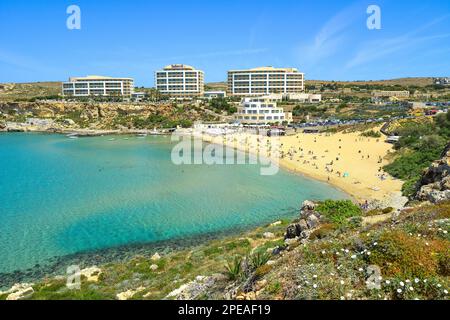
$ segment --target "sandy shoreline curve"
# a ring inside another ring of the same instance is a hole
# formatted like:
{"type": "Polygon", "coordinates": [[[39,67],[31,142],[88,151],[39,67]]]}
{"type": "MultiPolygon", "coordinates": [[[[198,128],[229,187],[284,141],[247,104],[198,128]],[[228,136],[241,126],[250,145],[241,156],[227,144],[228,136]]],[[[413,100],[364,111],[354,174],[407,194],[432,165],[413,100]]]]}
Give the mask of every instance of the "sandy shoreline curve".
{"type": "Polygon", "coordinates": [[[227,138],[205,134],[198,135],[206,142],[229,146],[246,152],[257,153],[258,147],[265,143],[271,147],[273,140],[277,138],[280,151],[279,163],[280,167],[293,173],[301,175],[320,181],[325,182],[345,192],[359,202],[371,201],[375,200],[386,202],[400,198],[403,182],[390,176],[381,168],[390,162],[385,158],[393,149],[393,145],[386,143],[383,138],[362,137],[361,132],[335,133],[308,134],[300,133],[294,135],[272,138],[245,133],[235,133],[227,136],[227,138]]]}

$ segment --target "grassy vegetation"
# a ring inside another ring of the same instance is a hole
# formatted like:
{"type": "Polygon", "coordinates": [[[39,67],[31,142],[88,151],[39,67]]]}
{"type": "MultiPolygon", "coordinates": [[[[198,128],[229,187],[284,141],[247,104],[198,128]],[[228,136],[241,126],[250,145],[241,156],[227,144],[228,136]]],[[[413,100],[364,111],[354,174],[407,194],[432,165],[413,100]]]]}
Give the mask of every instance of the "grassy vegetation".
{"type": "Polygon", "coordinates": [[[395,160],[384,168],[388,173],[397,178],[404,180],[403,193],[410,197],[416,190],[416,185],[424,169],[428,167],[433,161],[439,158],[445,146],[450,139],[450,113],[440,115],[432,122],[419,123],[417,122],[406,122],[396,129],[397,132],[401,137],[400,141],[395,145],[397,152],[397,156],[395,160]]]}
{"type": "Polygon", "coordinates": [[[381,138],[382,136],[382,134],[380,132],[372,130],[368,131],[361,133],[361,136],[364,137],[381,138]]]}
{"type": "MultiPolygon", "coordinates": [[[[134,292],[132,299],[162,299],[170,292],[193,280],[198,276],[208,276],[220,273],[225,277],[200,294],[197,299],[223,299],[226,292],[232,288],[244,293],[257,290],[259,299],[398,299],[448,299],[450,268],[449,236],[450,226],[450,202],[404,210],[394,224],[390,221],[365,227],[339,228],[343,217],[349,218],[360,215],[359,208],[345,201],[326,201],[319,206],[320,212],[334,222],[322,224],[320,236],[312,236],[310,243],[291,245],[279,255],[271,253],[275,247],[284,247],[283,235],[288,223],[283,221],[280,225],[269,225],[238,235],[211,241],[196,247],[165,254],[157,261],[150,260],[153,251],[124,262],[104,265],[98,282],[88,282],[83,278],[80,291],[66,289],[64,278],[45,279],[34,286],[35,293],[31,299],[116,299],[116,294],[130,290],[134,292]],[[262,236],[266,232],[272,232],[276,237],[268,240],[262,236]],[[377,282],[377,288],[366,285],[368,280],[377,282]]],[[[387,208],[379,213],[391,211],[387,208]]],[[[1,295],[0,299],[5,299],[7,295],[1,295]]]]}
{"type": "Polygon", "coordinates": [[[328,221],[332,223],[337,227],[343,227],[349,225],[349,218],[359,217],[363,214],[361,208],[349,200],[344,200],[336,201],[328,200],[323,202],[317,207],[317,211],[321,213],[328,221]]]}
{"type": "Polygon", "coordinates": [[[24,101],[33,102],[37,100],[52,99],[58,99],[61,92],[61,82],[37,82],[35,83],[26,83],[4,84],[0,84],[0,101],[24,101]]]}
{"type": "Polygon", "coordinates": [[[184,128],[188,128],[192,126],[193,122],[187,119],[174,120],[162,115],[155,114],[150,116],[146,118],[137,117],[133,117],[131,121],[132,121],[133,127],[140,129],[147,129],[156,127],[161,128],[176,128],[178,125],[184,128]]]}
{"type": "Polygon", "coordinates": [[[216,112],[223,112],[223,111],[227,112],[228,115],[233,114],[237,112],[237,108],[228,102],[228,100],[223,98],[216,98],[209,101],[208,108],[216,112]]]}
{"type": "Polygon", "coordinates": [[[339,103],[332,103],[324,102],[317,104],[310,104],[308,103],[295,105],[293,109],[293,116],[297,117],[306,118],[307,115],[311,118],[324,119],[337,118],[341,120],[353,120],[357,119],[361,120],[376,119],[382,118],[387,119],[394,117],[402,117],[408,115],[409,107],[401,103],[389,105],[375,105],[363,99],[363,101],[356,97],[339,97],[345,102],[339,103]]]}
{"type": "MultiPolygon", "coordinates": [[[[287,225],[287,221],[277,226],[264,226],[240,235],[211,241],[193,248],[173,252],[165,255],[158,261],[152,261],[151,257],[154,252],[149,252],[148,255],[137,256],[128,261],[120,263],[111,263],[100,267],[103,271],[97,283],[82,282],[81,290],[70,290],[66,288],[65,281],[52,278],[44,280],[34,286],[35,293],[31,299],[53,299],[57,300],[88,299],[115,299],[118,293],[144,286],[146,290],[136,293],[133,299],[163,299],[169,293],[183,284],[193,280],[199,275],[206,276],[221,273],[229,276],[232,282],[241,278],[241,282],[249,275],[247,271],[264,273],[264,266],[270,256],[266,252],[267,248],[283,242],[282,238],[287,225]],[[261,235],[265,232],[275,233],[276,239],[265,239],[261,235]],[[157,265],[158,269],[152,270],[153,263],[157,265]],[[230,268],[229,273],[226,268],[227,264],[230,268]],[[249,266],[244,268],[244,261],[249,266]]],[[[223,299],[224,288],[220,287],[218,291],[204,298],[211,298],[215,294],[219,294],[223,299]]],[[[224,282],[224,286],[230,284],[224,282]]]]}
{"type": "Polygon", "coordinates": [[[226,272],[230,280],[237,280],[241,275],[242,277],[242,266],[243,258],[239,256],[235,256],[233,260],[231,262],[227,262],[225,266],[227,272],[226,272]]]}
{"type": "Polygon", "coordinates": [[[260,299],[270,299],[276,297],[282,299],[328,299],[335,300],[374,299],[378,300],[389,299],[448,299],[449,282],[449,256],[450,202],[441,204],[425,206],[403,212],[395,225],[391,221],[363,228],[336,230],[319,238],[304,246],[300,246],[284,255],[264,278],[267,283],[267,289],[261,294],[260,299]],[[368,281],[373,282],[377,286],[367,286],[368,281]]]}

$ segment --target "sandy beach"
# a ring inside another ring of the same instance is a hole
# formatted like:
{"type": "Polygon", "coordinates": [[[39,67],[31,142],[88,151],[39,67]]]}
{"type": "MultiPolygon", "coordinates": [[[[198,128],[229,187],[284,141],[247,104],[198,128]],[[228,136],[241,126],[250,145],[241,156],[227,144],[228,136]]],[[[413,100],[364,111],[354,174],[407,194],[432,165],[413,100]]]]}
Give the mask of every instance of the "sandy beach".
{"type": "Polygon", "coordinates": [[[236,133],[232,135],[228,135],[226,140],[221,136],[204,135],[203,138],[207,141],[220,144],[224,142],[228,145],[236,147],[241,150],[246,150],[250,152],[257,152],[258,146],[265,145],[269,147],[279,143],[279,163],[282,168],[328,183],[346,192],[360,202],[375,200],[381,200],[385,202],[391,198],[399,198],[401,194],[402,181],[393,178],[381,169],[389,162],[384,157],[394,149],[392,145],[384,142],[384,138],[373,138],[361,137],[360,132],[353,133],[319,134],[307,134],[299,133],[291,136],[269,138],[245,133],[236,133]]]}

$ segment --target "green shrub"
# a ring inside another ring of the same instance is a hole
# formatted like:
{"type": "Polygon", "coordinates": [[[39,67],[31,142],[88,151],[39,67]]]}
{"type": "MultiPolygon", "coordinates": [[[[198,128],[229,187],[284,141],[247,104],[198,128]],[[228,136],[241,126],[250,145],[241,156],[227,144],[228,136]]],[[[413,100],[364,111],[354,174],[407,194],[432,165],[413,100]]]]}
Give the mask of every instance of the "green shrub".
{"type": "Polygon", "coordinates": [[[282,288],[281,283],[278,281],[271,283],[266,286],[265,291],[270,294],[277,294],[281,292],[282,288]]]}
{"type": "Polygon", "coordinates": [[[406,122],[401,124],[396,133],[401,136],[400,140],[396,143],[395,147],[398,151],[399,156],[390,164],[384,167],[384,170],[394,177],[405,181],[402,190],[405,196],[412,196],[416,191],[416,186],[424,169],[430,166],[433,161],[439,158],[450,137],[450,112],[437,116],[433,122],[420,123],[412,121],[406,122]]]}
{"type": "Polygon", "coordinates": [[[250,264],[253,269],[256,269],[264,265],[270,260],[271,256],[269,253],[261,251],[257,251],[249,257],[250,264]]]}
{"type": "Polygon", "coordinates": [[[259,267],[255,270],[255,276],[258,278],[260,278],[264,276],[269,273],[272,269],[273,268],[269,265],[266,264],[259,267]]]}
{"type": "Polygon", "coordinates": [[[340,200],[336,201],[332,200],[327,200],[327,201],[320,203],[318,207],[317,206],[317,211],[321,213],[328,220],[337,226],[343,226],[347,224],[349,218],[363,215],[360,207],[356,205],[350,200],[340,200]]]}
{"type": "Polygon", "coordinates": [[[383,215],[384,214],[387,214],[393,212],[394,210],[394,208],[390,207],[388,207],[382,210],[383,215]]]}
{"type": "Polygon", "coordinates": [[[364,214],[364,216],[368,216],[366,217],[381,215],[382,213],[383,212],[378,209],[373,209],[369,211],[364,214]]]}
{"type": "Polygon", "coordinates": [[[333,224],[323,224],[320,228],[316,230],[310,235],[310,239],[312,240],[319,239],[323,239],[331,235],[335,232],[336,228],[333,224]]]}
{"type": "Polygon", "coordinates": [[[361,133],[362,138],[363,137],[380,138],[382,137],[381,133],[373,130],[369,130],[371,131],[368,131],[361,133]]]}
{"type": "Polygon", "coordinates": [[[233,260],[225,265],[226,271],[226,273],[230,280],[235,280],[239,278],[242,274],[242,257],[236,256],[235,256],[233,260]]]}
{"type": "MultiPolygon", "coordinates": [[[[370,248],[371,255],[366,258],[369,263],[380,266],[384,274],[389,276],[408,277],[427,277],[439,275],[442,272],[448,272],[448,269],[442,269],[442,263],[448,263],[449,259],[448,252],[448,242],[440,240],[429,240],[425,241],[409,236],[403,232],[399,231],[385,231],[375,239],[377,246],[370,248]]],[[[367,244],[371,247],[372,240],[367,244]]]]}
{"type": "Polygon", "coordinates": [[[437,255],[439,272],[438,273],[443,276],[448,277],[450,276],[450,251],[448,250],[443,250],[445,251],[441,252],[437,255]]]}

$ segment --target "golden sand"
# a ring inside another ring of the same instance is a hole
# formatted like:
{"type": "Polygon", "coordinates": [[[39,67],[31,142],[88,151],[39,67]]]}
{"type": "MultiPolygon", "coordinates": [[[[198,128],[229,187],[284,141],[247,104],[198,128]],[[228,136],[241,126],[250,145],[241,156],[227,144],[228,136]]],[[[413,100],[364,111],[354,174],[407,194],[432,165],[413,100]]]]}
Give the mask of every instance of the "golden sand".
{"type": "Polygon", "coordinates": [[[226,140],[221,136],[204,136],[205,140],[215,143],[224,143],[252,152],[258,151],[258,145],[271,145],[276,143],[274,139],[279,139],[280,151],[281,155],[279,160],[280,166],[293,172],[326,182],[342,190],[360,201],[369,200],[384,200],[389,197],[400,192],[403,182],[393,178],[381,170],[388,162],[385,158],[387,154],[393,150],[393,145],[385,143],[383,139],[361,137],[360,132],[355,133],[317,134],[306,134],[300,133],[292,136],[268,138],[244,133],[235,134],[226,140]],[[245,141],[244,146],[240,145],[236,141],[245,141]]]}

